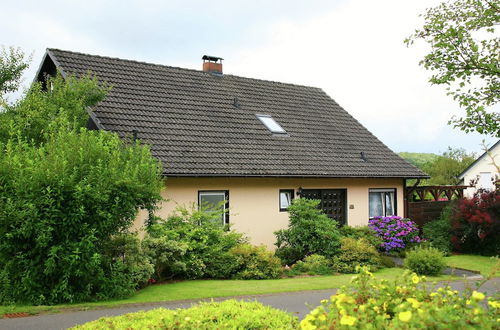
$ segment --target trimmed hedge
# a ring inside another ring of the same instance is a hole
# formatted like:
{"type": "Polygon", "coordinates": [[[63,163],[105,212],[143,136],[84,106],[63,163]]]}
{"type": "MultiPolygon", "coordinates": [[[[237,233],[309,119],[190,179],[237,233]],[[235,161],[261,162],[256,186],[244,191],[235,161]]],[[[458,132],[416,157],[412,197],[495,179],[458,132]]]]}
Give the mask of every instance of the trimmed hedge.
{"type": "Polygon", "coordinates": [[[127,314],[121,316],[104,318],[71,328],[81,330],[92,329],[96,330],[103,329],[171,329],[233,329],[293,329],[298,328],[297,318],[288,313],[262,304],[258,302],[248,302],[232,300],[228,300],[221,302],[201,303],[190,308],[186,309],[169,310],[161,308],[145,312],[139,312],[127,314]]]}

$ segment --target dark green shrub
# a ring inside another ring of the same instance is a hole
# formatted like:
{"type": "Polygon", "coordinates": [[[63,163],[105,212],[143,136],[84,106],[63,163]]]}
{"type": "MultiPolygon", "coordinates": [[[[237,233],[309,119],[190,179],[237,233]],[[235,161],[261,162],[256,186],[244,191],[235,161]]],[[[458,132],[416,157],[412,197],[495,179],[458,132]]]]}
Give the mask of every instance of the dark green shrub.
{"type": "Polygon", "coordinates": [[[198,210],[194,206],[189,210],[183,207],[178,208],[176,212],[165,220],[160,219],[148,226],[146,235],[143,241],[144,249],[155,265],[155,275],[158,280],[176,278],[229,278],[238,266],[236,258],[229,254],[229,250],[245,241],[241,234],[229,230],[220,223],[220,213],[214,211],[198,210]]]}
{"type": "Polygon", "coordinates": [[[355,273],[358,266],[368,266],[370,269],[375,270],[381,266],[380,256],[376,248],[363,238],[358,239],[350,238],[343,238],[341,241],[340,253],[331,259],[332,264],[332,268],[335,272],[344,273],[355,273]]]}
{"type": "Polygon", "coordinates": [[[387,268],[392,268],[396,267],[396,265],[393,259],[389,256],[385,255],[381,255],[380,257],[381,265],[382,267],[387,268]]]}
{"type": "Polygon", "coordinates": [[[290,265],[312,254],[318,254],[331,257],[338,252],[340,244],[340,234],[337,223],[326,215],[318,208],[320,201],[301,198],[293,200],[288,209],[289,215],[289,225],[288,229],[281,230],[274,232],[277,238],[276,247],[277,245],[276,255],[286,264],[290,265]]]}
{"type": "Polygon", "coordinates": [[[407,252],[404,262],[404,266],[407,268],[420,275],[431,275],[429,276],[439,275],[446,266],[446,265],[443,253],[439,250],[435,248],[431,247],[417,247],[407,252]]]}
{"type": "Polygon", "coordinates": [[[232,277],[238,279],[272,279],[279,278],[282,274],[281,260],[275,256],[272,252],[267,250],[265,246],[253,246],[249,244],[241,244],[231,249],[229,252],[231,256],[235,257],[236,261],[237,267],[233,269],[234,273],[232,277]]]}
{"type": "Polygon", "coordinates": [[[321,255],[314,254],[309,256],[308,256],[303,260],[299,261],[291,267],[291,271],[287,274],[291,276],[305,273],[312,275],[329,275],[333,273],[331,266],[331,263],[329,259],[321,255]]]}
{"type": "Polygon", "coordinates": [[[132,289],[136,289],[145,286],[153,274],[154,268],[152,261],[148,257],[142,249],[140,240],[137,233],[118,233],[105,242],[103,248],[103,257],[106,258],[108,263],[124,265],[123,266],[122,274],[129,279],[125,282],[133,285],[132,289]]]}
{"type": "Polygon", "coordinates": [[[340,233],[342,237],[349,237],[355,239],[364,239],[376,248],[379,248],[383,242],[383,241],[377,234],[374,230],[367,226],[360,226],[356,227],[348,226],[342,226],[340,229],[340,233]]]}
{"type": "Polygon", "coordinates": [[[434,221],[426,223],[423,227],[423,235],[426,240],[434,247],[442,251],[445,255],[449,255],[452,247],[451,242],[451,229],[452,231],[451,222],[451,218],[453,210],[453,206],[450,205],[444,208],[439,218],[434,221]]]}
{"type": "Polygon", "coordinates": [[[50,304],[92,300],[110,297],[122,296],[137,284],[124,279],[122,263],[110,261],[103,253],[104,245],[111,237],[129,228],[135,218],[139,208],[153,209],[160,198],[161,181],[159,164],[151,155],[149,149],[136,144],[127,146],[116,135],[101,131],[88,131],[83,128],[80,132],[65,130],[48,134],[43,145],[35,146],[20,138],[0,145],[0,231],[0,260],[1,278],[8,279],[0,289],[0,300],[5,301],[27,302],[33,304],[50,304]]]}
{"type": "Polygon", "coordinates": [[[298,323],[297,318],[288,313],[281,310],[266,306],[258,302],[250,302],[231,300],[227,300],[222,302],[217,302],[201,303],[186,309],[182,309],[172,310],[161,308],[145,312],[144,311],[113,317],[107,317],[72,328],[81,330],[90,329],[207,329],[256,329],[294,329],[298,328],[298,323]]]}

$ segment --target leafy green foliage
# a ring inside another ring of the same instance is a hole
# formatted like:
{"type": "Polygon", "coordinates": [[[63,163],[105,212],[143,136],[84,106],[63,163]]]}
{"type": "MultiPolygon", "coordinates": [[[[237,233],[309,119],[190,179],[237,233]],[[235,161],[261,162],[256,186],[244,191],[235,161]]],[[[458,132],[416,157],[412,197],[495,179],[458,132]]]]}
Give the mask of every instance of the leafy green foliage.
{"type": "Polygon", "coordinates": [[[328,300],[323,300],[321,305],[311,311],[300,323],[301,329],[472,329],[497,329],[500,325],[500,299],[492,297],[487,298],[483,293],[469,289],[461,293],[448,286],[440,288],[432,287],[427,284],[424,277],[420,277],[407,271],[401,278],[392,281],[378,279],[366,269],[362,269],[360,274],[354,277],[350,285],[342,288],[328,300]]]}
{"type": "MultiPolygon", "coordinates": [[[[448,147],[448,150],[439,155],[434,155],[434,157],[423,157],[418,161],[415,159],[423,155],[419,153],[399,153],[399,155],[419,168],[426,173],[430,175],[431,179],[422,180],[420,185],[453,185],[458,183],[458,175],[462,173],[475,159],[475,153],[469,153],[463,148],[455,148],[448,147]]],[[[411,185],[412,181],[407,184],[411,185]]]]}
{"type": "Polygon", "coordinates": [[[441,84],[448,85],[448,92],[466,111],[465,117],[461,118],[454,117],[449,121],[456,127],[467,132],[474,131],[500,137],[500,113],[486,110],[500,101],[500,39],[498,35],[498,25],[500,21],[500,6],[498,1],[480,0],[457,0],[449,2],[445,2],[434,8],[429,8],[423,16],[425,24],[404,42],[408,45],[419,39],[423,40],[431,46],[431,51],[421,60],[420,65],[434,72],[429,81],[433,84],[441,84]]]}
{"type": "Polygon", "coordinates": [[[316,275],[330,275],[334,272],[331,267],[331,261],[324,256],[317,254],[307,256],[304,260],[299,261],[293,265],[287,275],[292,276],[303,274],[316,275]]]}
{"type": "Polygon", "coordinates": [[[186,309],[182,309],[172,310],[161,308],[145,312],[137,312],[115,317],[109,317],[90,322],[83,325],[72,328],[80,330],[91,329],[207,329],[293,329],[298,327],[297,318],[288,313],[262,304],[258,302],[250,302],[231,300],[227,300],[222,302],[216,302],[202,303],[186,309]]]}
{"type": "Polygon", "coordinates": [[[431,163],[439,156],[433,153],[427,153],[405,152],[399,152],[398,155],[407,161],[419,168],[422,169],[422,166],[426,164],[427,163],[431,163]]]}
{"type": "Polygon", "coordinates": [[[429,247],[419,246],[407,252],[404,262],[405,267],[420,275],[428,275],[432,276],[439,275],[445,267],[446,263],[444,257],[443,252],[433,247],[429,247]]]}
{"type": "Polygon", "coordinates": [[[127,278],[125,283],[130,283],[132,287],[127,289],[131,291],[145,286],[153,273],[154,267],[152,263],[143,250],[141,246],[141,241],[136,233],[121,232],[114,235],[103,244],[103,257],[107,258],[107,262],[119,264],[123,268],[120,273],[127,278]]]}
{"type": "MultiPolygon", "coordinates": [[[[282,274],[281,260],[275,256],[272,252],[267,250],[265,246],[253,246],[249,244],[241,244],[234,247],[228,252],[236,259],[236,266],[233,270],[234,274],[231,278],[240,279],[272,279],[279,278],[282,274]]],[[[231,266],[226,264],[226,266],[231,266]]]]}
{"type": "Polygon", "coordinates": [[[199,210],[193,206],[190,210],[180,206],[176,212],[165,220],[159,219],[147,227],[147,234],[143,241],[143,247],[146,252],[155,263],[155,273],[158,280],[177,278],[228,278],[236,265],[237,260],[228,251],[245,241],[241,234],[233,231],[228,231],[226,227],[221,225],[221,213],[215,210],[207,211],[203,209],[199,210]]]}
{"type": "Polygon", "coordinates": [[[21,137],[38,145],[46,140],[51,133],[63,130],[77,130],[86,126],[89,116],[87,112],[87,107],[95,106],[99,102],[103,100],[109,89],[106,84],[100,84],[95,77],[89,76],[79,77],[69,76],[64,79],[59,75],[55,77],[48,77],[47,84],[52,87],[48,90],[44,90],[41,83],[35,83],[23,99],[8,107],[6,112],[0,114],[0,141],[5,141],[10,138],[17,138],[21,137]]]}
{"type": "Polygon", "coordinates": [[[102,254],[104,243],[113,236],[129,228],[136,216],[137,208],[152,210],[161,197],[159,193],[162,183],[159,179],[160,169],[158,162],[152,158],[148,148],[140,145],[125,145],[116,135],[105,132],[82,130],[78,131],[64,130],[48,134],[44,143],[37,147],[20,137],[16,140],[11,139],[5,144],[0,143],[0,200],[0,277],[5,282],[0,288],[0,301],[23,301],[35,304],[48,304],[89,300],[122,295],[124,287],[136,286],[118,281],[111,283],[121,264],[109,262],[102,254]]]}
{"type": "Polygon", "coordinates": [[[18,48],[10,47],[7,49],[3,46],[0,55],[0,101],[2,101],[4,94],[15,91],[19,88],[20,80],[21,82],[22,73],[29,67],[30,57],[26,57],[26,55],[18,48]]]}
{"type": "Polygon", "coordinates": [[[338,252],[340,244],[340,233],[338,227],[337,222],[331,219],[318,208],[320,201],[301,198],[293,200],[288,209],[289,215],[289,228],[275,232],[277,239],[276,245],[277,247],[276,254],[285,264],[292,264],[312,254],[320,254],[329,257],[333,256],[338,252]]]}
{"type": "Polygon", "coordinates": [[[423,234],[425,239],[435,248],[441,251],[446,255],[450,254],[452,248],[451,239],[452,235],[451,218],[453,210],[453,205],[449,205],[444,208],[439,218],[433,221],[426,223],[423,227],[423,234]]]}
{"type": "Polygon", "coordinates": [[[381,264],[380,255],[376,248],[363,238],[358,239],[346,237],[341,240],[341,246],[340,253],[332,258],[331,262],[333,271],[341,273],[354,273],[359,266],[366,266],[375,271],[381,264]]]}
{"type": "Polygon", "coordinates": [[[342,237],[347,237],[352,238],[356,240],[363,239],[372,245],[373,247],[377,248],[384,242],[377,234],[374,230],[367,226],[359,226],[355,227],[349,226],[344,226],[340,228],[340,233],[342,237]]]}

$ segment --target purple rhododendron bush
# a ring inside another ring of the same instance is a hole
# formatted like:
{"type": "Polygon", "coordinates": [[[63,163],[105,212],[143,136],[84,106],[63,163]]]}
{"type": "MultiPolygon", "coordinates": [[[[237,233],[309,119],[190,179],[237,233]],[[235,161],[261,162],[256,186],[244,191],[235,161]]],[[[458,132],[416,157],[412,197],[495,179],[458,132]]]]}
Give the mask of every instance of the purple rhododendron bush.
{"type": "Polygon", "coordinates": [[[362,268],[360,274],[356,275],[349,286],[341,288],[330,300],[323,300],[321,305],[310,312],[300,323],[301,329],[450,329],[500,329],[500,300],[490,297],[486,297],[479,288],[466,290],[460,293],[448,286],[436,288],[426,283],[426,279],[408,271],[399,279],[394,281],[379,280],[365,268],[362,268]]]}
{"type": "Polygon", "coordinates": [[[393,251],[398,252],[403,250],[413,243],[419,243],[423,240],[419,235],[419,229],[416,223],[406,218],[402,218],[398,216],[389,216],[385,217],[375,217],[369,220],[369,226],[383,241],[380,247],[383,251],[388,252],[393,251]]]}

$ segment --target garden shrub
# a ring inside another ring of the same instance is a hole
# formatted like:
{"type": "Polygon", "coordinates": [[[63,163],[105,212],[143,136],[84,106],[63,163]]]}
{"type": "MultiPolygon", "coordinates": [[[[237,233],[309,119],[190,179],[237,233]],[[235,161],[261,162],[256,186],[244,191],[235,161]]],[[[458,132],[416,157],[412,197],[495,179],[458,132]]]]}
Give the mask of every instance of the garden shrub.
{"type": "Polygon", "coordinates": [[[136,233],[123,232],[112,236],[108,241],[104,242],[103,251],[102,253],[104,258],[106,258],[108,263],[123,265],[123,275],[127,276],[128,280],[125,282],[133,285],[130,289],[137,289],[145,286],[151,278],[154,270],[154,266],[152,262],[146,255],[141,246],[141,241],[136,233]]]}
{"type": "Polygon", "coordinates": [[[423,237],[434,247],[442,251],[445,255],[449,255],[451,251],[452,246],[451,241],[451,217],[453,210],[453,205],[449,205],[444,208],[439,218],[433,221],[426,223],[423,227],[423,237]]]}
{"type": "Polygon", "coordinates": [[[299,261],[291,267],[291,269],[288,273],[290,276],[302,274],[304,273],[312,275],[329,275],[333,273],[330,260],[324,256],[316,254],[307,256],[304,260],[299,261]]]}
{"type": "Polygon", "coordinates": [[[373,229],[368,226],[359,226],[355,227],[346,225],[340,228],[340,233],[342,237],[348,237],[356,239],[360,239],[362,238],[369,242],[372,245],[377,248],[384,242],[377,234],[373,229]]]}
{"type": "Polygon", "coordinates": [[[396,267],[396,263],[395,262],[390,256],[384,255],[380,255],[381,266],[385,268],[392,268],[396,267]]]}
{"type": "Polygon", "coordinates": [[[425,279],[407,271],[402,277],[395,281],[377,280],[366,268],[361,270],[360,274],[354,277],[350,285],[342,288],[328,300],[323,300],[321,305],[311,311],[300,323],[302,329],[346,329],[350,328],[359,329],[498,329],[500,325],[500,299],[486,298],[483,293],[475,291],[467,291],[460,293],[447,286],[438,289],[431,287],[425,283],[425,279]]]}
{"type": "Polygon", "coordinates": [[[251,279],[272,279],[279,278],[282,274],[281,260],[275,256],[273,252],[267,250],[265,246],[255,246],[248,244],[241,244],[234,247],[228,253],[236,259],[237,267],[233,268],[233,273],[232,278],[248,280],[251,279]]]}
{"type": "Polygon", "coordinates": [[[421,238],[419,236],[419,229],[416,223],[408,219],[397,216],[390,216],[386,217],[375,217],[369,220],[369,227],[375,231],[376,233],[383,241],[380,247],[381,250],[387,252],[393,251],[398,252],[402,251],[413,243],[417,243],[421,242],[421,238]]]}
{"type": "Polygon", "coordinates": [[[1,302],[11,301],[35,304],[53,304],[67,302],[85,301],[121,296],[136,284],[124,279],[121,273],[122,263],[109,261],[102,253],[104,245],[112,236],[124,231],[133,223],[139,208],[153,209],[161,197],[160,167],[147,148],[137,144],[126,145],[115,135],[107,132],[80,130],[81,131],[63,130],[49,133],[42,145],[36,146],[20,137],[0,145],[0,232],[0,278],[6,279],[0,290],[1,302]]]}
{"type": "Polygon", "coordinates": [[[289,219],[289,228],[274,232],[277,238],[276,247],[277,245],[276,255],[286,264],[291,265],[311,254],[319,254],[330,258],[338,252],[340,244],[340,234],[337,222],[325,215],[319,207],[320,201],[300,198],[292,201],[292,204],[288,207],[289,219]]]}
{"type": "Polygon", "coordinates": [[[225,226],[221,224],[221,215],[219,211],[210,211],[203,209],[197,209],[194,205],[189,209],[180,206],[173,214],[166,219],[159,219],[147,226],[147,233],[143,241],[144,250],[155,264],[155,276],[157,280],[176,278],[230,278],[238,266],[237,258],[229,254],[229,250],[245,241],[242,234],[231,231],[225,226]]]}
{"type": "Polygon", "coordinates": [[[460,200],[452,216],[452,242],[454,249],[460,252],[467,253],[475,253],[485,255],[500,255],[500,189],[495,191],[487,192],[480,192],[476,194],[471,198],[464,198],[460,200]]]}
{"type": "Polygon", "coordinates": [[[354,273],[359,266],[367,266],[369,269],[374,270],[381,266],[381,262],[379,253],[376,248],[363,238],[357,239],[346,237],[341,240],[341,246],[340,253],[332,258],[331,261],[332,268],[335,272],[344,273],[354,273]]]}
{"type": "Polygon", "coordinates": [[[432,247],[425,247],[421,246],[413,249],[407,252],[404,262],[405,267],[420,275],[428,275],[432,276],[439,275],[446,266],[446,263],[442,251],[432,247]]]}
{"type": "Polygon", "coordinates": [[[297,318],[286,312],[281,310],[266,306],[258,302],[250,302],[231,300],[227,300],[222,302],[215,302],[201,303],[186,309],[182,309],[172,310],[161,308],[144,312],[144,311],[132,313],[114,317],[107,317],[71,328],[80,330],[91,329],[192,329],[280,329],[294,329],[298,328],[298,323],[297,318]]]}

